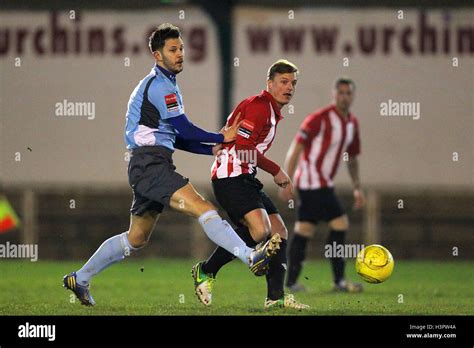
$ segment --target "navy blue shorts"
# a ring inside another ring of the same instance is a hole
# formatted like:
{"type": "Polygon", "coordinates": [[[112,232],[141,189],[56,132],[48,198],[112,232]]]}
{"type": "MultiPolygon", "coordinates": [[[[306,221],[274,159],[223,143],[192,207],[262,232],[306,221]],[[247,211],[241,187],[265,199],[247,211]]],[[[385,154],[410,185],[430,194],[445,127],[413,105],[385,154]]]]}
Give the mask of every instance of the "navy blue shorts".
{"type": "Polygon", "coordinates": [[[268,215],[280,213],[273,202],[263,190],[263,184],[253,176],[248,174],[243,174],[235,177],[219,179],[213,181],[213,191],[218,202],[227,213],[234,224],[238,226],[242,225],[240,222],[247,213],[255,209],[265,209],[268,215]]]}
{"type": "Polygon", "coordinates": [[[306,222],[310,222],[316,224],[321,221],[325,221],[328,222],[345,214],[344,210],[341,205],[335,193],[333,188],[326,187],[326,188],[311,190],[298,190],[299,197],[297,211],[297,221],[306,222]]]}
{"type": "Polygon", "coordinates": [[[170,199],[173,194],[188,183],[189,179],[176,172],[176,168],[173,164],[172,155],[172,151],[165,147],[159,146],[145,146],[131,150],[131,157],[128,168],[129,183],[133,192],[133,201],[131,209],[131,214],[142,216],[145,212],[150,211],[161,213],[165,206],[169,207],[170,199]]]}

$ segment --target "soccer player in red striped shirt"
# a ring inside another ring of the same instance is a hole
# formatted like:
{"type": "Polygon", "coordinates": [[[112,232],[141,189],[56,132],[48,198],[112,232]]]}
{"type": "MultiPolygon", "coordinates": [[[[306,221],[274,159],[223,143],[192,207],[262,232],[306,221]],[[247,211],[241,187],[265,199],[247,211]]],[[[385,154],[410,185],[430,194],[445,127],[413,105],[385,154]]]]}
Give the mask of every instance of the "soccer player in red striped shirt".
{"type": "MultiPolygon", "coordinates": [[[[297,81],[297,66],[285,60],[279,60],[269,68],[267,76],[267,89],[242,101],[228,118],[228,123],[232,124],[236,116],[240,113],[243,121],[238,130],[238,134],[234,143],[223,145],[221,154],[217,156],[212,168],[212,177],[213,189],[217,200],[237,227],[236,233],[250,246],[263,241],[271,235],[279,234],[282,240],[280,248],[269,264],[268,272],[266,276],[268,291],[264,306],[266,308],[288,308],[305,309],[309,307],[296,301],[291,294],[284,295],[284,281],[286,269],[286,249],[287,229],[276,207],[262,189],[264,185],[256,178],[257,167],[271,174],[276,185],[292,191],[292,184],[290,178],[277,164],[265,156],[274,141],[278,124],[282,119],[281,108],[289,103],[294,94],[297,81]]],[[[236,257],[219,246],[207,261],[196,264],[192,272],[195,283],[195,291],[200,301],[207,306],[212,303],[212,289],[216,275],[220,268],[236,257]]]]}
{"type": "MultiPolygon", "coordinates": [[[[294,236],[289,247],[289,260],[288,275],[286,286],[292,291],[303,291],[305,287],[297,282],[305,256],[306,243],[314,234],[317,224],[321,221],[329,222],[330,232],[327,242],[332,247],[345,244],[345,233],[349,227],[348,218],[334,192],[333,181],[341,160],[345,156],[347,160],[349,173],[352,180],[355,202],[354,209],[362,208],[364,201],[363,193],[360,187],[358,163],[357,157],[360,153],[360,134],[358,120],[349,110],[354,98],[355,85],[353,81],[347,78],[340,78],[335,82],[334,93],[335,103],[311,114],[306,117],[288,151],[285,162],[285,168],[290,177],[294,176],[295,186],[298,190],[298,205],[294,236]]],[[[335,291],[356,292],[362,291],[362,285],[351,282],[345,278],[344,273],[345,263],[343,258],[334,254],[330,258],[333,274],[335,291]]],[[[288,190],[280,190],[280,197],[286,200],[294,198],[292,192],[288,190]]]]}

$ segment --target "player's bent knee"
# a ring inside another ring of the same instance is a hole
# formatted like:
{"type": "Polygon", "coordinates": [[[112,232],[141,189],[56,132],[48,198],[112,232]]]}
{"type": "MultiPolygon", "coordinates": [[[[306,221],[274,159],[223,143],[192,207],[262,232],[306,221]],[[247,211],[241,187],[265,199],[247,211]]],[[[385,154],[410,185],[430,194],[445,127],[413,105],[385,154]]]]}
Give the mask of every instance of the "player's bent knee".
{"type": "Polygon", "coordinates": [[[299,235],[306,238],[312,238],[316,229],[314,224],[307,222],[296,222],[295,227],[295,234],[299,235]]]}
{"type": "Polygon", "coordinates": [[[349,221],[347,215],[343,215],[330,221],[329,223],[329,227],[334,230],[339,231],[343,231],[348,230],[349,226],[349,221]]]}
{"type": "Polygon", "coordinates": [[[130,231],[128,236],[128,240],[130,244],[133,248],[143,248],[149,241],[150,236],[151,234],[144,231],[135,229],[136,230],[130,231]]]}
{"type": "Polygon", "coordinates": [[[314,234],[315,233],[304,230],[299,229],[295,229],[295,234],[299,235],[306,238],[312,238],[314,234]]]}
{"type": "Polygon", "coordinates": [[[128,236],[128,240],[130,244],[133,248],[141,248],[145,246],[148,242],[152,232],[154,225],[152,224],[135,224],[133,222],[129,230],[128,236]]]}

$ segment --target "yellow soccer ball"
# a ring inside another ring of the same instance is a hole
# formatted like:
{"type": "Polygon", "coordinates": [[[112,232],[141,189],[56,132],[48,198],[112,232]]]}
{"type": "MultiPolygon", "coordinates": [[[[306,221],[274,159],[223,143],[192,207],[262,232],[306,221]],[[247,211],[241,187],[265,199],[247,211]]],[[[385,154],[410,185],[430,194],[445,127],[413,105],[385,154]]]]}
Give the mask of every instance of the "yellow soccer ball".
{"type": "Polygon", "coordinates": [[[380,245],[375,244],[366,247],[358,253],[355,264],[356,271],[363,280],[369,283],[381,283],[388,279],[392,273],[394,266],[394,261],[392,256],[388,249],[380,245]]]}

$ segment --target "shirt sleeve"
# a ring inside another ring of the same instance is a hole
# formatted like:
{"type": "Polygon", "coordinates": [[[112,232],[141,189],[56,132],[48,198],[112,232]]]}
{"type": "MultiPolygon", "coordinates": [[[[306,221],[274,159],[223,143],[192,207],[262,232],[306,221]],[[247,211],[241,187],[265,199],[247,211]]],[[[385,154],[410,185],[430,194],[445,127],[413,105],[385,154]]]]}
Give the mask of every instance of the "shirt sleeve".
{"type": "Polygon", "coordinates": [[[295,138],[298,143],[305,145],[309,145],[312,141],[318,134],[321,128],[321,116],[315,115],[311,115],[307,117],[302,123],[295,138]]]}
{"type": "Polygon", "coordinates": [[[355,157],[360,154],[361,150],[360,147],[360,134],[359,125],[357,119],[354,119],[354,135],[352,141],[348,146],[346,150],[349,155],[349,157],[355,157]]]}
{"type": "Polygon", "coordinates": [[[269,112],[269,105],[261,103],[249,104],[246,109],[242,111],[244,114],[242,123],[238,130],[238,133],[236,139],[236,150],[254,150],[257,154],[257,166],[267,172],[275,176],[280,171],[280,167],[274,162],[266,157],[256,149],[258,137],[264,128],[268,118],[269,112]]]}
{"type": "Polygon", "coordinates": [[[179,116],[185,113],[182,98],[179,92],[179,89],[174,89],[167,84],[156,79],[151,83],[151,84],[148,90],[148,99],[158,110],[162,119],[167,119],[179,116]]]}
{"type": "Polygon", "coordinates": [[[173,126],[180,136],[183,139],[191,141],[191,140],[203,142],[214,143],[221,143],[225,140],[223,134],[219,133],[215,133],[209,132],[195,125],[188,120],[185,114],[176,117],[170,118],[168,122],[173,126]]]}
{"type": "Polygon", "coordinates": [[[248,105],[244,110],[240,110],[243,114],[243,121],[238,130],[238,133],[235,142],[240,145],[248,146],[248,145],[256,147],[258,138],[261,132],[262,132],[267,120],[269,112],[269,106],[262,103],[253,103],[248,105]]]}
{"type": "Polygon", "coordinates": [[[174,144],[175,148],[188,152],[199,154],[208,155],[213,155],[212,151],[213,145],[203,144],[201,142],[193,140],[188,140],[184,139],[179,136],[177,136],[174,144]]]}

